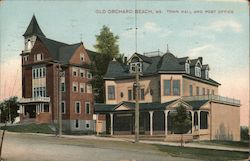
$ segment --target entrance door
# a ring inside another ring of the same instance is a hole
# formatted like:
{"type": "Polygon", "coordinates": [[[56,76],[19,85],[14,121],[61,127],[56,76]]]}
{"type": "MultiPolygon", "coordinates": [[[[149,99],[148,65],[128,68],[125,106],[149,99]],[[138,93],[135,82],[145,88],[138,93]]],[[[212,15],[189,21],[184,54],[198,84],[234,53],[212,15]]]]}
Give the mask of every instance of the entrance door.
{"type": "Polygon", "coordinates": [[[34,105],[28,105],[26,106],[25,107],[25,115],[28,116],[30,117],[28,118],[36,118],[36,106],[34,105]]]}

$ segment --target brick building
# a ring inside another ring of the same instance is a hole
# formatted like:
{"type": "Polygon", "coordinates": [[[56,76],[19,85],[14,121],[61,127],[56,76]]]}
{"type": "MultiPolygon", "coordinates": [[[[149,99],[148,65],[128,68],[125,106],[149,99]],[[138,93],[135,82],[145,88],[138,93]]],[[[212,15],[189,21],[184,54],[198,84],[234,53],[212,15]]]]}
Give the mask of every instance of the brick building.
{"type": "Polygon", "coordinates": [[[90,83],[92,76],[90,72],[90,58],[89,54],[93,52],[85,48],[82,42],[74,44],[68,44],[53,40],[46,37],[40,28],[34,15],[27,29],[23,35],[24,37],[24,49],[21,54],[22,62],[22,97],[19,101],[20,105],[20,118],[21,122],[30,121],[28,122],[47,123],[57,122],[58,117],[59,87],[61,94],[61,105],[63,130],[73,131],[90,130],[94,130],[93,111],[93,101],[92,87],[90,83]]]}
{"type": "Polygon", "coordinates": [[[140,88],[139,92],[140,104],[140,133],[143,135],[161,135],[165,136],[166,140],[171,140],[175,139],[173,124],[171,117],[171,112],[175,111],[175,108],[181,104],[186,107],[189,112],[192,124],[190,130],[186,136],[191,139],[210,140],[218,139],[227,140],[240,140],[240,101],[230,98],[223,97],[218,95],[218,91],[219,83],[209,77],[209,71],[210,69],[208,64],[203,64],[203,58],[191,59],[188,57],[179,58],[168,51],[165,53],[158,52],[148,53],[143,55],[136,53],[132,55],[130,59],[122,64],[114,60],[110,62],[105,78],[106,102],[102,104],[95,104],[95,113],[99,115],[96,128],[98,132],[105,132],[112,135],[121,134],[134,134],[135,108],[135,97],[134,93],[135,73],[135,67],[138,66],[140,74],[140,88]]]}

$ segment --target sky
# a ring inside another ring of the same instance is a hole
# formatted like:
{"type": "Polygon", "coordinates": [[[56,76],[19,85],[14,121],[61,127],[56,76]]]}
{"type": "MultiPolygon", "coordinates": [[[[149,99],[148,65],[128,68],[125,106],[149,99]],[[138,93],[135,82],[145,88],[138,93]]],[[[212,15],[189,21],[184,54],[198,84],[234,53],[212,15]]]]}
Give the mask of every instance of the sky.
{"type": "MultiPolygon", "coordinates": [[[[149,0],[147,1],[137,1],[137,28],[137,51],[141,53],[160,50],[165,53],[168,46],[171,53],[178,57],[188,56],[191,58],[203,57],[204,64],[209,64],[210,68],[210,77],[222,84],[219,88],[219,95],[235,98],[241,100],[241,125],[248,125],[249,111],[249,24],[248,3],[244,0],[220,0],[216,1],[208,0],[177,0],[175,1],[149,0]]],[[[14,95],[21,97],[21,59],[20,54],[24,47],[24,38],[22,37],[34,13],[44,34],[49,38],[71,44],[83,41],[85,48],[95,50],[93,46],[96,42],[95,35],[99,34],[101,27],[104,25],[108,26],[114,34],[119,36],[119,41],[120,53],[124,54],[129,57],[135,52],[135,1],[116,0],[72,1],[37,1],[14,0],[10,1],[0,1],[0,87],[0,101],[14,95]]]]}

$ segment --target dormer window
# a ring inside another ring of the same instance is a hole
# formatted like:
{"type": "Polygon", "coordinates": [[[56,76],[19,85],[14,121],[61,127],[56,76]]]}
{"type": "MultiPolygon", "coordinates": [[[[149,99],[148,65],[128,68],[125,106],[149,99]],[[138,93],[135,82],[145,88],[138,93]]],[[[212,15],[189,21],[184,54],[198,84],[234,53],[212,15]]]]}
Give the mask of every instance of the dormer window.
{"type": "Polygon", "coordinates": [[[138,66],[138,71],[141,72],[142,72],[142,64],[139,59],[138,57],[133,57],[130,64],[130,71],[131,73],[135,73],[136,71],[136,66],[138,66]]]}
{"type": "Polygon", "coordinates": [[[136,66],[138,66],[138,71],[141,72],[142,72],[142,67],[141,62],[138,62],[134,63],[130,63],[130,72],[132,73],[136,72],[136,66]]]}
{"type": "Polygon", "coordinates": [[[187,74],[190,74],[190,65],[188,61],[185,63],[185,70],[187,74]]]}
{"type": "Polygon", "coordinates": [[[196,63],[195,70],[195,76],[200,77],[201,77],[201,65],[199,61],[196,63]]]}
{"type": "Polygon", "coordinates": [[[42,61],[44,59],[44,55],[41,53],[37,53],[39,54],[35,54],[34,57],[34,61],[42,61]]]}
{"type": "Polygon", "coordinates": [[[27,41],[27,47],[26,45],[27,50],[31,50],[32,46],[31,40],[29,38],[27,41]]]}
{"type": "Polygon", "coordinates": [[[207,68],[205,71],[205,79],[209,79],[209,70],[207,68]]]}

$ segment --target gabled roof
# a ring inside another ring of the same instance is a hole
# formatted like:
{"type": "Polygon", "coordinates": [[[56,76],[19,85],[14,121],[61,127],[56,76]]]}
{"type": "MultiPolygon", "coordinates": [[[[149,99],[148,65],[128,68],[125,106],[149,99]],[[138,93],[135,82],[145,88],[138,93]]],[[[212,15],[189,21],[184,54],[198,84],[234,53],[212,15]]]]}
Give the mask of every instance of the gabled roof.
{"type": "Polygon", "coordinates": [[[181,57],[183,58],[178,58],[179,63],[181,64],[185,64],[185,63],[189,57],[181,57]]]}
{"type": "Polygon", "coordinates": [[[208,100],[198,100],[194,101],[184,101],[191,106],[192,106],[193,110],[198,110],[199,109],[208,102],[210,101],[208,100]]]}
{"type": "Polygon", "coordinates": [[[59,61],[64,63],[68,63],[68,62],[76,50],[76,49],[80,47],[82,43],[78,43],[74,44],[63,46],[59,48],[59,53],[58,57],[59,61]]]}
{"type": "Polygon", "coordinates": [[[180,64],[179,63],[178,59],[171,53],[167,53],[165,54],[161,57],[161,60],[159,64],[158,65],[158,71],[162,71],[160,72],[167,71],[177,71],[175,72],[180,71],[185,72],[184,68],[185,67],[180,64]]]}
{"type": "Polygon", "coordinates": [[[35,15],[33,15],[33,16],[30,23],[28,27],[23,35],[23,36],[27,37],[26,36],[34,35],[38,36],[42,36],[45,37],[45,36],[39,26],[35,17],[35,15]]]}
{"type": "Polygon", "coordinates": [[[210,67],[209,66],[207,63],[206,65],[202,65],[202,70],[205,70],[210,67]]]}
{"type": "Polygon", "coordinates": [[[197,61],[199,61],[198,57],[197,59],[191,59],[190,62],[191,62],[190,66],[192,67],[196,65],[197,61]]]}
{"type": "Polygon", "coordinates": [[[138,53],[136,53],[134,54],[141,58],[144,62],[151,63],[152,63],[152,59],[151,61],[150,57],[145,56],[138,53]]]}

